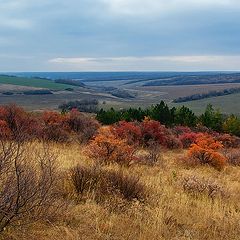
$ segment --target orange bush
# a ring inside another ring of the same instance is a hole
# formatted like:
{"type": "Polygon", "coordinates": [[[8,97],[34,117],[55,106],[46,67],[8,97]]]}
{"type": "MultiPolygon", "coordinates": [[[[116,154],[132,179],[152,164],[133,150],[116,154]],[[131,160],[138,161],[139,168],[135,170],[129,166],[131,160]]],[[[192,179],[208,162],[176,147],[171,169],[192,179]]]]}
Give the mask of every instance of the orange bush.
{"type": "Polygon", "coordinates": [[[87,151],[88,155],[101,163],[110,163],[115,162],[126,165],[129,165],[135,158],[134,156],[135,150],[132,146],[128,145],[126,141],[119,138],[113,133],[113,129],[110,125],[109,127],[104,127],[100,128],[98,134],[90,143],[87,148],[87,151]]]}
{"type": "Polygon", "coordinates": [[[208,164],[214,167],[219,170],[223,168],[226,163],[226,157],[225,157],[219,152],[223,147],[222,143],[218,141],[214,140],[215,139],[211,136],[206,134],[200,136],[196,139],[195,143],[191,145],[191,146],[188,153],[189,157],[201,164],[208,164]]]}

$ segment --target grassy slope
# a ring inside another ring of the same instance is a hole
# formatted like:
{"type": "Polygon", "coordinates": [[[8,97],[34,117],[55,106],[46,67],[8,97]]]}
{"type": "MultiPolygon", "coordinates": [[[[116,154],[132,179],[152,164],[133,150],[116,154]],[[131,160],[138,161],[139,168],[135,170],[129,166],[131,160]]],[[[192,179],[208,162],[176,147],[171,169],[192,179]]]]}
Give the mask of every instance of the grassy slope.
{"type": "Polygon", "coordinates": [[[184,105],[188,107],[198,114],[204,112],[205,109],[208,104],[212,104],[215,108],[222,110],[220,111],[227,114],[233,114],[240,115],[240,93],[236,94],[233,94],[225,96],[222,96],[205,99],[194,101],[184,103],[174,104],[171,105],[178,106],[184,105]]]}
{"type": "Polygon", "coordinates": [[[0,84],[9,84],[21,86],[35,87],[38,88],[45,88],[53,90],[63,90],[69,87],[73,88],[72,87],[72,86],[66,84],[62,84],[56,83],[54,81],[46,79],[30,78],[17,77],[5,76],[0,76],[0,84]]]}
{"type": "MultiPolygon", "coordinates": [[[[77,239],[96,240],[144,240],[148,239],[155,240],[187,240],[191,239],[198,240],[227,240],[238,240],[240,232],[240,211],[239,194],[240,184],[239,180],[240,176],[239,168],[235,167],[227,167],[223,172],[219,172],[211,168],[207,167],[186,168],[180,165],[177,160],[185,152],[166,152],[163,156],[164,167],[136,165],[124,170],[133,175],[139,176],[141,180],[149,190],[149,198],[146,204],[133,203],[126,206],[118,202],[110,202],[105,205],[90,200],[85,203],[78,203],[72,202],[70,207],[67,211],[64,209],[62,218],[48,223],[36,223],[28,227],[24,227],[19,232],[14,228],[3,234],[3,239],[22,240],[73,240],[77,239]],[[181,178],[188,175],[196,175],[213,179],[224,186],[224,187],[230,194],[228,198],[214,199],[201,195],[194,197],[183,191],[181,184],[181,178]]],[[[59,161],[61,168],[66,170],[78,164],[91,165],[91,160],[86,158],[82,152],[82,147],[78,145],[54,145],[55,151],[60,154],[59,161]]],[[[115,169],[120,166],[113,165],[106,168],[115,169]]]]}

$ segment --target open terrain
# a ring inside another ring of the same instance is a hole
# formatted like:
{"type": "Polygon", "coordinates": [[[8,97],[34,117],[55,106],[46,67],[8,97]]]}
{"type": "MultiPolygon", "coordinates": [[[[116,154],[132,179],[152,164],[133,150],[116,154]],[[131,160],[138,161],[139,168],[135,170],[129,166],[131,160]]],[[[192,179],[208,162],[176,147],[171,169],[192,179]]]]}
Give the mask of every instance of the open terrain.
{"type": "Polygon", "coordinates": [[[0,76],[0,103],[5,104],[15,102],[30,110],[58,109],[59,105],[67,101],[81,100],[90,98],[99,100],[99,108],[107,108],[114,107],[118,109],[131,107],[148,107],[153,104],[158,104],[162,99],[173,106],[185,105],[190,107],[198,114],[203,112],[207,104],[211,103],[225,113],[229,113],[239,114],[239,109],[238,104],[239,98],[239,94],[232,94],[228,96],[217,97],[178,104],[171,103],[174,99],[195,94],[207,93],[211,91],[220,91],[232,88],[239,88],[240,84],[238,81],[239,74],[232,74],[206,73],[178,73],[44,73],[30,73],[15,74],[19,77],[5,76],[0,76]],[[32,90],[38,90],[40,89],[46,89],[50,90],[52,94],[46,95],[31,95],[25,96],[22,92],[32,90]],[[54,81],[54,79],[62,79],[72,79],[83,83],[83,86],[74,86],[67,84],[62,84],[54,81]],[[151,81],[161,81],[161,84],[166,86],[155,86],[151,81]],[[193,85],[184,85],[192,79],[196,79],[193,85]],[[175,83],[176,79],[180,80],[177,85],[175,83]],[[14,93],[10,96],[9,92],[14,93]]]}
{"type": "MultiPolygon", "coordinates": [[[[193,240],[238,240],[240,232],[240,170],[240,137],[228,134],[227,130],[216,132],[212,127],[219,127],[215,112],[198,120],[202,127],[196,123],[190,127],[181,126],[176,122],[167,128],[160,120],[145,118],[140,121],[129,122],[116,120],[112,125],[102,125],[92,115],[84,114],[75,109],[64,114],[54,111],[39,113],[27,112],[17,105],[0,106],[0,206],[0,239],[19,240],[75,240],[79,239],[96,240],[143,240],[147,239],[166,240],[172,239],[193,240]],[[211,126],[204,124],[208,119],[212,119],[211,126]]],[[[174,120],[178,120],[167,114],[162,116],[174,120]]],[[[185,120],[190,117],[185,115],[185,120]]]]}
{"type": "MultiPolygon", "coordinates": [[[[194,168],[186,168],[180,164],[178,158],[186,154],[182,151],[169,151],[162,154],[162,165],[153,166],[135,165],[129,168],[122,168],[117,165],[110,165],[105,169],[114,170],[121,169],[130,175],[139,176],[142,183],[147,187],[149,196],[146,203],[135,202],[129,203],[113,198],[104,203],[98,203],[89,197],[87,201],[80,202],[70,201],[70,206],[61,213],[61,217],[53,221],[36,223],[18,228],[10,228],[2,235],[1,239],[23,240],[59,240],[94,239],[104,240],[108,239],[121,240],[144,240],[148,239],[165,240],[173,239],[190,240],[188,239],[200,240],[204,239],[209,240],[238,240],[240,232],[240,207],[239,203],[240,185],[239,181],[240,175],[239,168],[229,166],[222,173],[210,168],[202,166],[194,168]],[[182,183],[183,179],[189,176],[195,176],[212,181],[222,186],[228,195],[221,197],[212,198],[206,195],[199,193],[195,195],[184,191],[182,183]]],[[[79,164],[85,166],[91,166],[93,161],[83,154],[83,148],[78,145],[64,145],[54,144],[52,149],[58,156],[59,167],[65,171],[79,164]]]]}

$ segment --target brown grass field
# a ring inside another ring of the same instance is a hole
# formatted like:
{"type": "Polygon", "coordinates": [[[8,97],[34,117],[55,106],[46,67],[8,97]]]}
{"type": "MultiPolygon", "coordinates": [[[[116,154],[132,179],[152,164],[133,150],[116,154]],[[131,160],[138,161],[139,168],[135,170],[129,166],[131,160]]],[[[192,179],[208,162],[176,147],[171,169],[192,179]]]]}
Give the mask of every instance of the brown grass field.
{"type": "MultiPolygon", "coordinates": [[[[91,98],[98,99],[100,103],[99,108],[108,108],[113,107],[119,109],[119,108],[140,107],[148,107],[153,104],[157,104],[162,100],[173,106],[179,106],[184,104],[174,104],[172,102],[175,98],[182,97],[194,94],[205,93],[213,90],[217,91],[230,88],[240,87],[240,84],[220,84],[202,85],[180,86],[152,87],[127,86],[126,90],[137,95],[135,99],[126,99],[115,97],[108,93],[100,92],[96,90],[84,88],[75,88],[73,92],[65,91],[54,91],[52,95],[30,95],[16,94],[26,90],[33,90],[38,88],[4,84],[0,84],[0,103],[3,104],[15,103],[23,107],[28,110],[35,110],[40,111],[49,109],[52,110],[57,110],[59,105],[67,101],[81,100],[82,99],[91,98]],[[8,96],[1,94],[1,93],[8,91],[16,93],[14,95],[8,96]],[[105,105],[100,104],[105,101],[105,105]]],[[[220,108],[222,112],[230,114],[232,113],[239,114],[239,107],[237,103],[239,102],[239,94],[231,94],[233,95],[212,98],[195,101],[184,103],[185,105],[190,107],[194,112],[198,114],[203,112],[208,104],[212,103],[216,108],[220,108]]]]}
{"type": "MultiPolygon", "coordinates": [[[[66,197],[67,208],[63,208],[60,215],[56,219],[45,222],[39,222],[29,225],[18,227],[14,227],[6,229],[1,236],[1,239],[8,240],[74,240],[78,239],[87,240],[173,240],[238,240],[240,235],[240,174],[239,167],[235,167],[227,166],[224,170],[220,172],[209,167],[199,166],[194,168],[186,167],[179,161],[179,157],[184,157],[186,153],[182,151],[167,151],[162,153],[162,158],[160,162],[154,166],[142,165],[133,165],[128,168],[123,167],[123,171],[130,175],[139,176],[141,181],[144,185],[148,196],[144,203],[136,201],[130,202],[125,201],[113,196],[103,203],[98,203],[89,195],[87,199],[79,202],[70,197],[66,197]],[[184,178],[189,176],[195,176],[213,181],[217,186],[221,186],[222,195],[210,196],[192,189],[192,193],[184,190],[182,182],[184,178]]],[[[86,166],[91,166],[93,161],[83,154],[83,146],[75,144],[69,145],[53,144],[52,149],[58,156],[59,168],[63,171],[67,172],[70,168],[79,164],[86,166]]],[[[104,168],[117,170],[121,166],[113,164],[104,168]]]]}

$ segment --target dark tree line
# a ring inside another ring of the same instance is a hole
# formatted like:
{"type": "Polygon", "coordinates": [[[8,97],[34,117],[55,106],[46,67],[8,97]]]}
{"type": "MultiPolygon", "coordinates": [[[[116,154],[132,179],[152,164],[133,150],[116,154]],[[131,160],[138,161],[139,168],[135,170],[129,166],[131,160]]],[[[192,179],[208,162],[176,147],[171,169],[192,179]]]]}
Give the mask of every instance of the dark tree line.
{"type": "Polygon", "coordinates": [[[174,100],[173,102],[176,103],[181,103],[191,101],[203,99],[208,98],[227,95],[238,93],[240,93],[240,88],[231,88],[229,89],[225,89],[221,91],[211,91],[207,93],[199,94],[195,94],[188,96],[184,97],[180,97],[174,100]]]}
{"type": "Polygon", "coordinates": [[[81,100],[71,101],[61,104],[59,107],[60,110],[64,113],[64,112],[68,112],[72,110],[72,109],[76,109],[81,112],[96,113],[98,110],[98,104],[99,104],[98,100],[94,99],[85,99],[81,100]]]}
{"type": "Polygon", "coordinates": [[[193,112],[188,108],[184,106],[178,109],[174,107],[169,109],[169,106],[162,101],[158,104],[146,109],[138,108],[132,108],[121,110],[116,110],[112,108],[108,110],[101,109],[97,114],[97,120],[102,123],[109,125],[123,120],[128,121],[142,121],[146,116],[154,120],[158,121],[167,126],[182,125],[191,126],[195,126],[197,122],[197,118],[193,112]]]}

